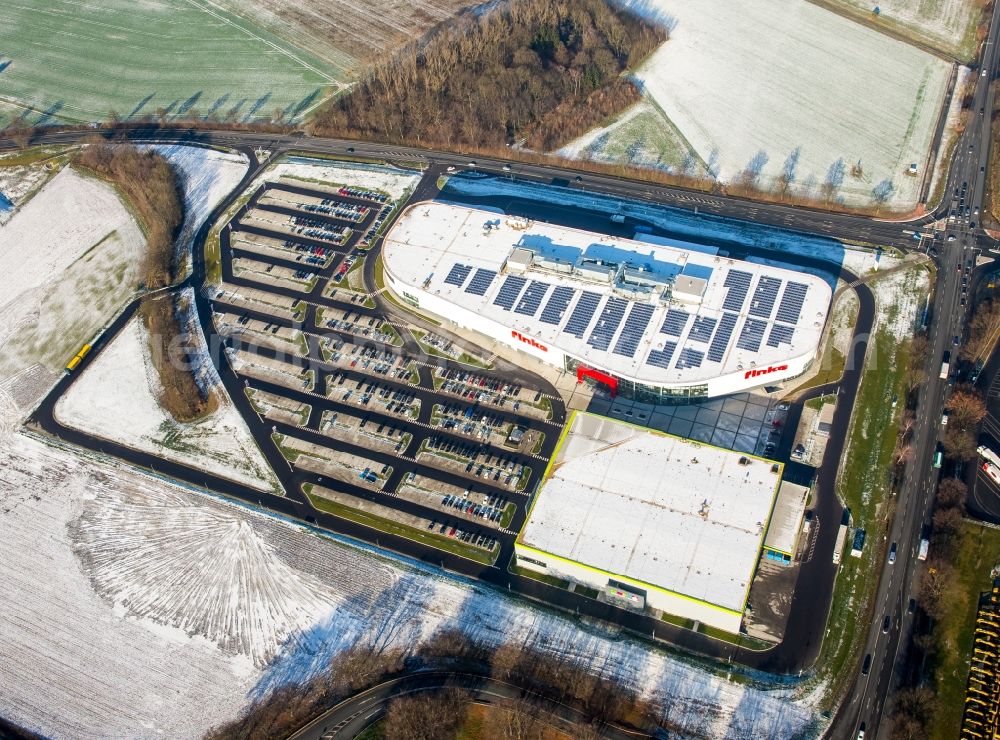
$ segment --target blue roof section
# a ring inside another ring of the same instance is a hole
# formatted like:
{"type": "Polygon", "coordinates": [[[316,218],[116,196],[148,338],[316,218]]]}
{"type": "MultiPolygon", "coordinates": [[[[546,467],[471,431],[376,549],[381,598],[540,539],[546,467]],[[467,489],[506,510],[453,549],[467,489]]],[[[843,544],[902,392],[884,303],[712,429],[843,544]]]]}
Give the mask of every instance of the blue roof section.
{"type": "Polygon", "coordinates": [[[681,271],[681,274],[691,277],[698,278],[709,281],[713,273],[713,269],[709,266],[705,265],[700,265],[688,263],[681,271]]]}

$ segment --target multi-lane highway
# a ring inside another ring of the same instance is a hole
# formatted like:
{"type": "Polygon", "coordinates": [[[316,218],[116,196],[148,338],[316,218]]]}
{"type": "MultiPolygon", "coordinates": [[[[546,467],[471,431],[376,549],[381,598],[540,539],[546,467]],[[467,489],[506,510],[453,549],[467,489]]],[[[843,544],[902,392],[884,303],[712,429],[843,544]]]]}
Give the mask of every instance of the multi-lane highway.
{"type": "Polygon", "coordinates": [[[991,82],[997,68],[998,42],[1000,25],[994,13],[984,47],[982,68],[977,77],[970,121],[958,143],[944,193],[944,198],[935,215],[947,219],[947,227],[934,247],[938,255],[938,272],[928,334],[930,352],[926,369],[927,381],[920,385],[917,398],[918,417],[912,443],[915,454],[904,475],[887,544],[895,543],[898,555],[892,565],[886,557],[874,602],[874,609],[862,657],[871,655],[870,670],[865,674],[859,666],[857,677],[834,723],[830,737],[851,737],[864,725],[867,737],[888,737],[890,733],[891,692],[900,680],[914,617],[908,607],[919,582],[917,551],[922,528],[929,519],[938,480],[931,463],[941,431],[940,420],[950,381],[938,378],[944,352],[954,350],[954,337],[963,335],[972,272],[971,267],[987,242],[979,226],[987,175],[993,90],[991,82]],[[889,632],[883,632],[883,617],[890,617],[889,632]]]}

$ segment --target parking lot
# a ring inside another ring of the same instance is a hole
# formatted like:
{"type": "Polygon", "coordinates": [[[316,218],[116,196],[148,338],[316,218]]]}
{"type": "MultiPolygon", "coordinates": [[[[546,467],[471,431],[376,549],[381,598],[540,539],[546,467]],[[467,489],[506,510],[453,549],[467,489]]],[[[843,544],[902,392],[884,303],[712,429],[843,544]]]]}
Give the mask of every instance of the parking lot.
{"type": "Polygon", "coordinates": [[[369,527],[373,543],[387,531],[428,546],[486,563],[493,562],[523,522],[533,486],[542,475],[560,426],[549,421],[553,400],[538,391],[492,374],[487,361],[423,328],[389,320],[379,307],[379,297],[365,281],[366,263],[378,250],[378,236],[396,205],[383,194],[358,188],[308,187],[271,182],[255,193],[221,232],[223,287],[213,300],[215,326],[257,412],[271,426],[271,440],[286,458],[290,474],[315,508],[369,527]]]}

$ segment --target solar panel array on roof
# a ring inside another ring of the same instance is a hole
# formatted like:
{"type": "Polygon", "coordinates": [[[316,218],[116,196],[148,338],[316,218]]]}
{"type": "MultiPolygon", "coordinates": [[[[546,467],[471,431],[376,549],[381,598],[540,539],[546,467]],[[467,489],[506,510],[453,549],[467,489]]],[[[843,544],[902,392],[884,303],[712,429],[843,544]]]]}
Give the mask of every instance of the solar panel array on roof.
{"type": "Polygon", "coordinates": [[[626,357],[632,357],[645,333],[654,312],[654,307],[648,304],[633,304],[625,323],[613,350],[614,354],[626,357]]]}
{"type": "Polygon", "coordinates": [[[777,320],[793,324],[797,323],[800,317],[802,307],[808,290],[808,286],[802,283],[794,282],[787,283],[775,316],[777,320]]]}
{"type": "Polygon", "coordinates": [[[724,287],[729,288],[726,299],[723,304],[723,309],[729,311],[740,312],[741,311],[752,280],[752,273],[739,270],[730,269],[727,274],[724,283],[724,287]]]}
{"type": "Polygon", "coordinates": [[[747,318],[744,324],[736,344],[738,348],[749,351],[754,352],[758,351],[768,325],[766,321],[751,318],[747,318]]]}
{"type": "Polygon", "coordinates": [[[559,323],[562,318],[572,299],[575,292],[572,288],[565,286],[557,286],[552,293],[541,314],[539,320],[544,324],[554,325],[559,323]]]}
{"type": "Polygon", "coordinates": [[[667,312],[659,332],[672,336],[680,337],[690,316],[687,312],[671,308],[667,312]]]}
{"type": "Polygon", "coordinates": [[[738,319],[738,315],[733,313],[725,313],[722,318],[716,331],[708,351],[708,359],[713,362],[720,363],[723,359],[734,329],[738,319]]]}
{"type": "Polygon", "coordinates": [[[782,283],[782,279],[765,276],[761,276],[751,300],[751,305],[748,314],[763,318],[769,318],[773,309],[778,292],[782,283]]]}
{"type": "Polygon", "coordinates": [[[628,302],[622,299],[614,297],[609,297],[587,342],[593,348],[602,351],[606,351],[623,318],[628,302]]]}
{"type": "Polygon", "coordinates": [[[512,275],[508,275],[498,292],[493,302],[495,305],[499,306],[505,310],[510,311],[518,296],[521,292],[527,282],[526,278],[512,275]]]}
{"type": "Polygon", "coordinates": [[[517,306],[515,307],[514,312],[521,315],[532,316],[536,313],[544,297],[550,286],[547,282],[532,280],[529,284],[517,306]]]}
{"type": "Polygon", "coordinates": [[[794,327],[780,324],[774,324],[769,335],[767,342],[767,346],[772,347],[777,347],[781,344],[791,344],[794,333],[794,327]]]}
{"type": "Polygon", "coordinates": [[[474,295],[482,296],[486,293],[497,273],[496,271],[484,268],[478,268],[468,286],[466,287],[464,292],[474,295]]]}
{"type": "Polygon", "coordinates": [[[696,368],[700,367],[704,358],[704,353],[693,349],[689,347],[684,347],[679,354],[677,359],[676,368],[680,370],[688,368],[696,368]]]}
{"type": "Polygon", "coordinates": [[[715,317],[696,316],[687,339],[703,343],[708,343],[712,337],[712,333],[715,328],[717,321],[715,317]]]}
{"type": "Polygon", "coordinates": [[[578,339],[582,337],[592,319],[601,298],[601,294],[589,291],[584,291],[581,296],[563,330],[566,334],[567,332],[578,339]]]}
{"type": "Polygon", "coordinates": [[[457,263],[452,266],[452,267],[443,283],[461,287],[471,272],[473,267],[457,263]]]}
{"type": "Polygon", "coordinates": [[[669,369],[669,365],[677,346],[676,342],[665,342],[662,350],[655,349],[651,350],[646,360],[646,364],[664,369],[669,369]]]}

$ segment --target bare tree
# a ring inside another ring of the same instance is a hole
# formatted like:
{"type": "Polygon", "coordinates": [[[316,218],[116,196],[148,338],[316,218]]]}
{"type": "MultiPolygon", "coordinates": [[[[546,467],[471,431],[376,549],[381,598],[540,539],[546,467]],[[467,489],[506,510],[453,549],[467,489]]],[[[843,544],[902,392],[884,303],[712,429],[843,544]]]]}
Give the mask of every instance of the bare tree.
{"type": "Polygon", "coordinates": [[[761,148],[750,160],[738,178],[738,182],[748,190],[756,188],[763,170],[769,160],[768,154],[761,148]]]}
{"type": "Polygon", "coordinates": [[[936,494],[936,500],[938,508],[958,508],[959,510],[964,509],[967,492],[967,487],[963,481],[957,478],[945,478],[939,485],[936,494]]]}
{"type": "Polygon", "coordinates": [[[541,717],[539,708],[533,703],[523,699],[502,699],[495,704],[496,717],[497,721],[484,733],[484,740],[540,740],[544,737],[546,725],[541,717]]]}
{"type": "Polygon", "coordinates": [[[918,593],[918,602],[925,613],[933,619],[938,619],[943,615],[946,604],[944,597],[955,576],[954,567],[936,557],[930,564],[922,579],[920,589],[918,593]]]}
{"type": "Polygon", "coordinates": [[[797,146],[789,152],[784,161],[780,175],[778,177],[778,183],[780,195],[784,197],[791,186],[795,182],[797,175],[797,168],[801,153],[801,147],[797,146]]]}
{"type": "Polygon", "coordinates": [[[987,413],[986,405],[981,395],[975,388],[970,386],[953,392],[945,405],[949,413],[949,424],[961,430],[968,430],[979,424],[987,413]]]}
{"type": "Polygon", "coordinates": [[[445,690],[403,696],[390,700],[387,709],[384,730],[385,737],[395,740],[453,740],[464,715],[464,705],[468,698],[465,694],[456,690],[445,690]]]}
{"type": "Polygon", "coordinates": [[[845,176],[846,168],[843,158],[839,158],[830,165],[825,179],[821,189],[827,202],[832,200],[842,185],[845,176]]]}
{"type": "Polygon", "coordinates": [[[884,179],[875,186],[872,191],[872,199],[876,207],[876,213],[880,210],[891,197],[895,190],[894,183],[888,179],[884,179]]]}
{"type": "Polygon", "coordinates": [[[948,428],[942,441],[945,455],[950,459],[966,461],[974,459],[977,454],[977,444],[975,436],[971,432],[952,427],[949,423],[948,428]]]}
{"type": "Polygon", "coordinates": [[[960,350],[960,356],[967,361],[981,360],[989,355],[1000,337],[1000,301],[988,300],[976,306],[968,327],[967,338],[960,350]]]}
{"type": "Polygon", "coordinates": [[[904,375],[904,381],[908,393],[926,381],[927,374],[926,367],[931,352],[926,334],[919,334],[910,341],[910,349],[907,366],[904,375]]]}

